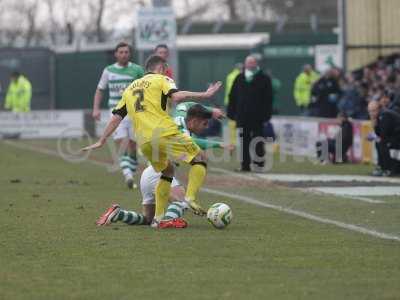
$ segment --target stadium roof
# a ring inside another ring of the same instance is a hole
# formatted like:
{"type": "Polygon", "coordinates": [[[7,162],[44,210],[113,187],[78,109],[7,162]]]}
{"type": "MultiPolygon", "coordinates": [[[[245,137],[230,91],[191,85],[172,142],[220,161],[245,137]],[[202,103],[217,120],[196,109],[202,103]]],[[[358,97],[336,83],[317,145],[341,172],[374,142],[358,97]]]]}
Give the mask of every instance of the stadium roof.
{"type": "MultiPolygon", "coordinates": [[[[270,39],[270,35],[267,33],[240,33],[232,34],[202,34],[180,35],[177,36],[177,46],[178,50],[210,50],[227,49],[231,50],[242,49],[250,49],[261,43],[268,43],[270,39]]],[[[88,51],[98,51],[113,50],[117,42],[106,42],[108,43],[94,44],[81,44],[53,47],[52,50],[59,53],[85,52],[88,51]]]]}
{"type": "Polygon", "coordinates": [[[184,35],[178,36],[177,41],[177,48],[180,50],[202,50],[209,49],[213,50],[220,49],[249,49],[254,47],[261,43],[265,43],[269,42],[269,33],[241,33],[239,34],[200,34],[184,35]]]}

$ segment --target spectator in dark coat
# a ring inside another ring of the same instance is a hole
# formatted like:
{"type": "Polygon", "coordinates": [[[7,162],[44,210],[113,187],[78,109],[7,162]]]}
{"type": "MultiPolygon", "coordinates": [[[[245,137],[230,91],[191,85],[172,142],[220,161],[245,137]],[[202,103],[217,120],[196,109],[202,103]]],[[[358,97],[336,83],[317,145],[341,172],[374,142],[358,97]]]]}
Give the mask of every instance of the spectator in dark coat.
{"type": "Polygon", "coordinates": [[[379,100],[380,105],[385,108],[395,111],[398,113],[400,113],[400,97],[395,94],[394,93],[389,91],[385,91],[379,100]]]}
{"type": "Polygon", "coordinates": [[[342,96],[338,104],[338,109],[343,112],[348,116],[354,119],[363,119],[368,120],[367,104],[365,100],[364,93],[363,95],[364,90],[360,83],[355,81],[353,75],[349,74],[346,79],[342,91],[342,96]]]}
{"type": "Polygon", "coordinates": [[[372,174],[376,176],[390,176],[393,174],[399,173],[400,169],[400,161],[391,158],[390,151],[392,149],[400,149],[400,114],[392,110],[384,108],[376,101],[371,101],[368,106],[368,110],[374,129],[376,136],[375,142],[378,156],[378,168],[372,174]]]}
{"type": "Polygon", "coordinates": [[[311,114],[312,116],[330,118],[336,118],[338,111],[337,105],[340,98],[341,92],[340,86],[339,84],[340,72],[337,68],[333,68],[328,71],[316,82],[315,82],[311,91],[312,99],[310,106],[311,114]]]}
{"type": "MultiPolygon", "coordinates": [[[[240,171],[251,171],[250,167],[252,158],[250,152],[250,143],[252,139],[263,136],[263,124],[271,119],[272,111],[272,87],[271,78],[262,71],[259,67],[257,59],[253,56],[248,56],[245,60],[244,67],[244,71],[236,77],[229,95],[229,104],[227,110],[227,116],[232,120],[236,121],[237,127],[242,136],[240,140],[242,148],[243,154],[240,171]]],[[[252,161],[259,167],[263,169],[265,152],[263,142],[259,142],[256,146],[255,153],[258,159],[252,161]]]]}

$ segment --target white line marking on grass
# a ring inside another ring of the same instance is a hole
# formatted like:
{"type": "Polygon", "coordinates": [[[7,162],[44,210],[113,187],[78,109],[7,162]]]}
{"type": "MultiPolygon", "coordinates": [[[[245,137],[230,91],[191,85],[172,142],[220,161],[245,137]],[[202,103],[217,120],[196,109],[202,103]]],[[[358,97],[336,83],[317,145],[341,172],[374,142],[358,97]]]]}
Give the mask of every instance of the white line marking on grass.
{"type": "Polygon", "coordinates": [[[400,186],[359,186],[355,187],[312,187],[308,188],[308,190],[343,196],[385,196],[400,195],[400,186]]]}
{"type": "MultiPolygon", "coordinates": [[[[376,237],[381,239],[392,240],[400,242],[400,237],[398,236],[380,232],[355,225],[329,219],[310,214],[305,212],[283,207],[265,202],[245,196],[215,190],[207,188],[202,188],[201,190],[208,193],[233,199],[258,206],[268,208],[307,219],[321,223],[333,225],[344,229],[368,235],[376,237]]],[[[52,150],[15,142],[7,141],[3,141],[4,143],[24,150],[28,150],[61,158],[57,152],[52,150]]],[[[216,171],[224,172],[224,173],[236,175],[236,177],[249,178],[254,178],[254,177],[236,173],[224,169],[216,168],[211,168],[211,170],[216,171]]],[[[89,160],[84,161],[102,167],[109,167],[110,163],[100,162],[89,159],[89,160]]]]}
{"type": "Polygon", "coordinates": [[[400,183],[400,179],[396,178],[379,177],[356,175],[337,175],[317,174],[311,175],[313,174],[256,174],[256,176],[265,179],[273,181],[292,182],[308,181],[325,182],[330,182],[334,181],[343,182],[373,182],[396,183],[400,183]]]}
{"type": "Polygon", "coordinates": [[[351,196],[335,195],[337,196],[345,198],[348,198],[365,202],[374,204],[378,204],[385,203],[385,201],[381,200],[377,200],[364,197],[355,196],[351,196]]]}
{"type": "MultiPolygon", "coordinates": [[[[322,190],[319,190],[319,188],[301,188],[300,190],[304,192],[313,193],[313,194],[326,196],[327,195],[333,195],[337,197],[337,198],[350,199],[361,201],[374,204],[378,204],[385,203],[385,201],[380,200],[376,200],[365,197],[355,196],[345,195],[338,193],[329,193],[322,190]]],[[[337,188],[340,189],[340,187],[337,188]]]]}
{"type": "Polygon", "coordinates": [[[264,179],[275,182],[302,182],[306,181],[311,182],[330,182],[334,181],[341,182],[349,182],[372,183],[376,182],[383,183],[396,183],[400,184],[400,178],[377,177],[360,175],[338,175],[316,174],[285,174],[263,173],[244,173],[234,172],[226,169],[215,167],[211,167],[210,170],[213,171],[233,175],[231,176],[252,179],[264,179]]]}
{"type": "Polygon", "coordinates": [[[321,223],[332,225],[348,230],[372,236],[376,237],[381,239],[392,240],[400,242],[400,236],[393,235],[369,229],[359,226],[352,224],[342,222],[321,217],[305,212],[284,207],[265,202],[249,197],[206,188],[202,188],[201,190],[208,193],[233,199],[243,202],[267,208],[275,210],[307,219],[321,223]]]}
{"type": "MultiPolygon", "coordinates": [[[[387,180],[383,178],[372,178],[367,176],[327,175],[310,175],[298,174],[300,175],[292,174],[264,174],[252,173],[246,174],[233,172],[222,168],[212,167],[211,166],[210,170],[216,172],[228,174],[234,177],[242,178],[251,180],[264,179],[274,182],[275,180],[271,178],[279,178],[278,182],[285,182],[284,178],[290,178],[289,182],[308,181],[308,177],[313,179],[310,181],[317,181],[320,177],[324,179],[322,181],[328,182],[329,177],[333,177],[335,179],[343,177],[345,178],[344,182],[353,181],[357,178],[359,180],[363,179],[367,179],[367,182],[370,182],[371,180],[381,182],[391,182],[390,179],[395,181],[399,179],[391,178],[386,178],[387,180]],[[270,176],[264,176],[266,175],[272,175],[270,176]]],[[[327,190],[328,188],[330,192],[323,190],[325,187],[317,188],[304,188],[300,190],[310,193],[318,193],[322,195],[333,194],[339,198],[351,199],[353,200],[360,201],[373,204],[378,204],[385,203],[385,201],[372,199],[365,197],[361,197],[365,194],[359,195],[357,194],[358,187],[346,187],[350,190],[354,190],[354,194],[346,193],[341,194],[334,192],[341,189],[345,187],[334,187],[330,188],[326,187],[327,190]]],[[[365,195],[367,196],[374,194],[369,194],[366,190],[365,195]]],[[[375,188],[373,187],[368,187],[368,189],[375,188]]],[[[392,192],[394,189],[388,189],[392,192]]],[[[387,187],[382,187],[382,190],[386,188],[387,187]]],[[[400,188],[396,187],[396,189],[400,189],[400,188]]],[[[389,194],[393,196],[393,193],[389,194]]],[[[376,197],[379,194],[375,194],[376,197]]]]}

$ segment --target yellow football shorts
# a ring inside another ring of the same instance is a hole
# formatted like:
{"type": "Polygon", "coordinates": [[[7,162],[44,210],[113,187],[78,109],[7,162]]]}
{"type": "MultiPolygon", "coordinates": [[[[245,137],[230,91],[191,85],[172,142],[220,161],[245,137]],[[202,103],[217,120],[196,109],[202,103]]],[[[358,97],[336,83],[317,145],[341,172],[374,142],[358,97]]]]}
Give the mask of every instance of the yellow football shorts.
{"type": "Polygon", "coordinates": [[[168,161],[182,161],[188,163],[190,163],[201,151],[198,145],[193,141],[191,137],[179,132],[179,133],[159,138],[141,145],[140,148],[143,154],[148,160],[156,171],[159,172],[163,171],[168,165],[168,161]]]}

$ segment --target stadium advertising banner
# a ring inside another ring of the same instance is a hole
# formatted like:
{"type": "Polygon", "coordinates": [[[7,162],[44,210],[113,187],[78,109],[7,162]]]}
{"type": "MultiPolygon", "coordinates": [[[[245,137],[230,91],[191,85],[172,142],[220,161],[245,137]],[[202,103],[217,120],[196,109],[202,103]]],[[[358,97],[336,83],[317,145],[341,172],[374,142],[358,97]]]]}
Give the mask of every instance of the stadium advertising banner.
{"type": "Polygon", "coordinates": [[[84,134],[84,112],[81,110],[72,111],[70,110],[66,111],[59,110],[55,111],[34,111],[27,113],[0,112],[0,138],[24,138],[28,139],[41,138],[80,137],[84,134]]]}
{"type": "Polygon", "coordinates": [[[315,145],[317,141],[319,132],[318,122],[311,120],[296,119],[274,118],[272,121],[275,130],[277,134],[280,147],[280,151],[285,154],[292,155],[298,155],[302,156],[315,157],[316,155],[315,145]]]}
{"type": "Polygon", "coordinates": [[[168,7],[160,7],[158,8],[142,8],[138,10],[137,18],[138,22],[136,33],[136,45],[139,50],[149,50],[154,49],[155,46],[159,44],[166,44],[171,48],[175,48],[176,38],[176,23],[174,11],[168,7]]]}
{"type": "MultiPolygon", "coordinates": [[[[339,128],[336,121],[332,119],[320,119],[312,118],[308,119],[292,117],[274,117],[272,121],[276,134],[277,133],[280,150],[283,154],[299,156],[316,157],[316,142],[328,138],[334,138],[338,132],[339,128]]],[[[363,123],[361,122],[353,121],[353,145],[350,151],[352,161],[357,162],[362,162],[365,154],[365,139],[362,134],[363,128],[363,123]]],[[[364,135],[366,135],[368,130],[364,129],[364,135]]]]}
{"type": "MultiPolygon", "coordinates": [[[[350,149],[350,157],[351,161],[356,162],[361,162],[363,155],[361,135],[361,123],[357,122],[353,122],[353,145],[350,149]]],[[[319,137],[322,141],[327,138],[334,139],[336,135],[339,131],[339,127],[336,121],[320,121],[319,124],[319,137]]]]}

